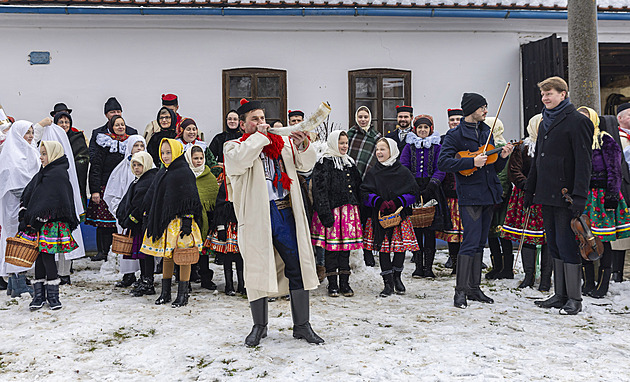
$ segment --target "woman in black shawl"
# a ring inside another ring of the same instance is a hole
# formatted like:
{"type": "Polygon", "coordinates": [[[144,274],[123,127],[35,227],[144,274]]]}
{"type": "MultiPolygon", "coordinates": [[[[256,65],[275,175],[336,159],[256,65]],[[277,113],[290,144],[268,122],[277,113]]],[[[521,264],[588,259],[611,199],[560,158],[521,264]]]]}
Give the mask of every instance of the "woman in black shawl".
{"type": "Polygon", "coordinates": [[[57,113],[54,118],[54,123],[61,127],[66,132],[72,149],[78,181],[82,201],[84,209],[86,208],[87,204],[86,189],[87,191],[87,178],[89,162],[89,156],[87,142],[83,132],[77,129],[72,126],[73,122],[69,113],[63,111],[57,113]]]}
{"type": "Polygon", "coordinates": [[[68,173],[69,162],[60,143],[51,141],[42,141],[40,148],[40,156],[42,167],[25,188],[21,198],[21,208],[19,214],[19,220],[18,237],[37,242],[39,253],[35,265],[34,297],[29,306],[30,310],[41,309],[47,300],[51,309],[56,310],[62,307],[59,297],[59,281],[55,259],[55,253],[70,253],[78,246],[71,234],[77,227],[79,223],[74,205],[73,192],[68,173]]]}
{"type": "Polygon", "coordinates": [[[219,163],[223,163],[223,146],[225,142],[231,140],[239,138],[243,135],[239,128],[239,118],[237,112],[234,110],[230,110],[226,116],[226,125],[224,131],[216,135],[211,142],[209,148],[212,153],[216,159],[219,163]]]}
{"type": "Polygon", "coordinates": [[[394,291],[398,294],[404,294],[406,290],[401,280],[401,274],[403,270],[405,251],[418,251],[419,247],[415,236],[410,218],[411,210],[410,206],[414,204],[419,190],[418,186],[412,173],[397,160],[399,150],[396,142],[389,138],[382,138],[377,141],[376,154],[378,161],[366,174],[361,187],[361,194],[364,205],[369,207],[370,216],[367,221],[364,236],[364,249],[379,251],[381,271],[385,286],[380,296],[385,297],[390,296],[394,291]],[[399,225],[385,229],[379,224],[379,214],[385,216],[393,213],[399,209],[402,221],[399,225]],[[390,252],[394,252],[393,262],[390,256],[390,252]]]}
{"type": "Polygon", "coordinates": [[[160,144],[164,138],[174,139],[177,135],[176,127],[177,123],[177,117],[174,111],[166,107],[162,107],[158,112],[157,119],[161,129],[160,131],[152,135],[147,145],[147,152],[152,156],[154,163],[157,168],[160,168],[162,164],[160,160],[160,144]]]}

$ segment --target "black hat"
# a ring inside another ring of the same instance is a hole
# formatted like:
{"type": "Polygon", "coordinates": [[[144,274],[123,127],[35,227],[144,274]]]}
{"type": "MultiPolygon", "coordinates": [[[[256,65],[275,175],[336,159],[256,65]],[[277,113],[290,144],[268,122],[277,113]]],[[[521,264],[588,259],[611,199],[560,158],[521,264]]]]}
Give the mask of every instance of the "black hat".
{"type": "Polygon", "coordinates": [[[122,113],[122,107],[115,97],[110,97],[106,102],[104,108],[104,114],[106,114],[110,111],[115,110],[120,110],[122,113]]]}
{"type": "Polygon", "coordinates": [[[459,115],[463,116],[464,114],[462,109],[449,109],[447,110],[448,114],[448,117],[459,115]]]}
{"type": "Polygon", "coordinates": [[[429,118],[425,117],[420,117],[415,120],[413,124],[416,128],[421,124],[425,124],[432,128],[433,124],[433,123],[429,118]]]}
{"type": "Polygon", "coordinates": [[[65,103],[58,103],[54,106],[53,111],[50,112],[51,117],[53,117],[59,112],[64,111],[68,113],[69,114],[71,114],[72,110],[67,107],[65,103]]]}
{"type": "Polygon", "coordinates": [[[403,105],[397,105],[396,108],[396,113],[404,112],[408,112],[411,114],[413,114],[413,109],[411,106],[403,105]]]}
{"type": "Polygon", "coordinates": [[[263,109],[261,102],[255,100],[253,101],[248,101],[244,98],[240,100],[240,104],[241,106],[237,109],[237,113],[241,116],[252,110],[261,109],[263,109]]]}
{"type": "Polygon", "coordinates": [[[470,115],[476,111],[479,108],[483,106],[487,106],[487,102],[485,98],[479,94],[475,93],[464,93],[461,102],[461,106],[464,116],[470,115]]]}
{"type": "Polygon", "coordinates": [[[58,111],[54,116],[54,123],[57,124],[60,118],[65,116],[66,117],[69,119],[70,125],[71,127],[73,123],[73,122],[71,117],[69,113],[65,111],[58,111]]]}
{"type": "Polygon", "coordinates": [[[630,109],[630,103],[624,103],[620,105],[619,105],[617,109],[617,114],[618,114],[627,109],[630,109]]]}
{"type": "Polygon", "coordinates": [[[165,106],[177,106],[178,104],[178,99],[177,95],[173,94],[162,94],[161,98],[162,100],[162,105],[165,106]]]}
{"type": "Polygon", "coordinates": [[[288,113],[289,118],[295,116],[301,116],[303,119],[305,115],[303,111],[297,110],[289,110],[288,113]]]}

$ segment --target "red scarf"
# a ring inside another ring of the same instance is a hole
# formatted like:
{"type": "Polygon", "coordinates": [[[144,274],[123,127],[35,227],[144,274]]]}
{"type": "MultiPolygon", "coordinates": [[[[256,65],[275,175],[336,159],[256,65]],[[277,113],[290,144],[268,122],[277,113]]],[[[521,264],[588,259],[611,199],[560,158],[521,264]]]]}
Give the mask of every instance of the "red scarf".
{"type": "Polygon", "coordinates": [[[119,135],[112,133],[107,133],[108,136],[117,141],[126,141],[129,136],[129,135],[125,133],[121,135],[119,135]]]}
{"type": "MultiPolygon", "coordinates": [[[[278,188],[278,182],[280,182],[282,189],[289,190],[292,183],[292,180],[284,170],[284,166],[280,166],[280,161],[282,160],[281,153],[284,146],[284,141],[281,136],[274,134],[268,134],[266,135],[271,141],[271,143],[265,146],[262,151],[268,157],[273,160],[275,169],[275,175],[272,181],[274,188],[278,188]]],[[[245,141],[251,134],[245,133],[240,139],[241,142],[245,141]]]]}
{"type": "Polygon", "coordinates": [[[618,128],[620,137],[630,140],[630,135],[627,131],[623,129],[619,126],[618,128]]]}

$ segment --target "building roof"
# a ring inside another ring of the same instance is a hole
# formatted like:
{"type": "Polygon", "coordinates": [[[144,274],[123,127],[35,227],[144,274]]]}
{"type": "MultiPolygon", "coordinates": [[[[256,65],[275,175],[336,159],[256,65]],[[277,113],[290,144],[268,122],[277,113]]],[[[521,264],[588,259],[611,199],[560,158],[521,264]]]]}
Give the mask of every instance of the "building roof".
{"type": "MultiPolygon", "coordinates": [[[[0,0],[0,5],[22,5],[41,6],[58,5],[95,6],[124,6],[167,7],[171,6],[184,7],[242,7],[273,8],[296,7],[343,7],[414,8],[481,9],[523,10],[555,10],[562,11],[566,10],[568,0],[463,0],[459,1],[453,0],[0,0]]],[[[630,11],[630,0],[597,0],[599,11],[630,11]]]]}

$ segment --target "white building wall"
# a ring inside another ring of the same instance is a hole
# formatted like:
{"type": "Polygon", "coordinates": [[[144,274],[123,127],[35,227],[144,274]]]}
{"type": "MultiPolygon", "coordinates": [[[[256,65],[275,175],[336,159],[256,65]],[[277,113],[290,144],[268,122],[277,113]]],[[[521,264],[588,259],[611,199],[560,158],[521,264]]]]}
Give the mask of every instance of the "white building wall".
{"type": "MultiPolygon", "coordinates": [[[[489,101],[489,115],[494,115],[507,81],[512,85],[500,116],[506,127],[506,138],[517,138],[522,130],[520,95],[520,44],[557,32],[566,39],[566,22],[541,20],[442,19],[371,17],[254,17],[18,15],[0,14],[0,32],[4,54],[1,60],[0,102],[10,116],[36,121],[46,116],[56,102],[64,102],[71,107],[75,126],[89,132],[105,123],[103,104],[109,96],[116,96],[123,106],[123,114],[128,124],[142,131],[147,122],[156,117],[162,93],[177,93],[180,99],[180,113],[195,119],[208,140],[222,128],[222,70],[243,67],[263,67],[287,70],[288,109],[300,108],[308,113],[322,101],[329,101],[333,108],[331,120],[348,128],[348,70],[380,67],[412,70],[412,104],[416,112],[434,115],[438,132],[446,131],[446,109],[459,106],[462,92],[479,92],[489,101]],[[32,66],[27,62],[29,51],[51,51],[51,64],[32,66]]],[[[600,22],[600,33],[607,41],[628,41],[629,27],[618,23],[608,23],[603,32],[600,22]]]]}

